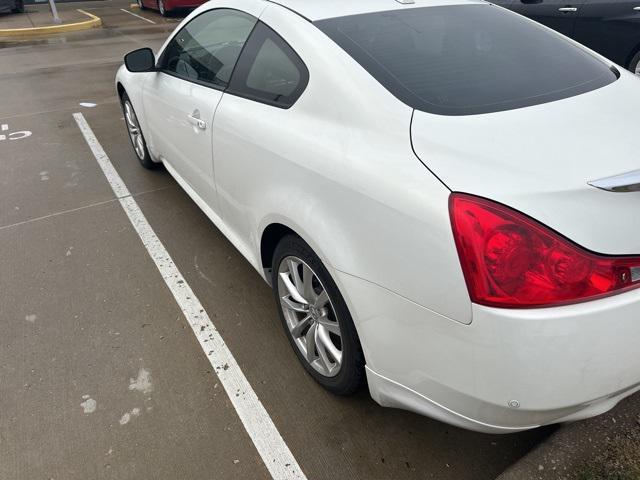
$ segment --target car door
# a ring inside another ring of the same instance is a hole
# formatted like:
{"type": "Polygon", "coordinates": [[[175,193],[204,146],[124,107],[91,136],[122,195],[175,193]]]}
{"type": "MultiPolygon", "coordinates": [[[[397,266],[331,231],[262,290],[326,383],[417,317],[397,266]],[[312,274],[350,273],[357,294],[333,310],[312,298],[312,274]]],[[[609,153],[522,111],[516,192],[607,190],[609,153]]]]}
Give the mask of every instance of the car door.
{"type": "Polygon", "coordinates": [[[212,153],[212,124],[215,112],[245,43],[258,19],[241,11],[229,9],[207,10],[191,20],[168,43],[158,62],[158,73],[146,82],[143,93],[143,103],[151,139],[152,155],[159,158],[211,208],[217,212],[218,208],[215,188],[212,153]]]}
{"type": "Polygon", "coordinates": [[[572,36],[574,30],[575,24],[581,9],[585,5],[585,0],[515,0],[509,8],[516,12],[541,23],[567,36],[572,36]]]}
{"type": "Polygon", "coordinates": [[[247,256],[251,256],[250,242],[256,223],[251,207],[262,201],[255,193],[261,191],[260,185],[271,177],[287,174],[284,167],[288,153],[288,137],[295,134],[296,124],[295,103],[305,90],[309,80],[308,69],[293,49],[277,34],[262,22],[258,22],[239,60],[227,91],[220,103],[214,124],[214,149],[216,181],[225,225],[232,231],[240,250],[247,256]]]}
{"type": "Polygon", "coordinates": [[[622,66],[627,68],[631,59],[640,48],[640,0],[588,0],[581,12],[575,28],[575,39],[622,66]]]}

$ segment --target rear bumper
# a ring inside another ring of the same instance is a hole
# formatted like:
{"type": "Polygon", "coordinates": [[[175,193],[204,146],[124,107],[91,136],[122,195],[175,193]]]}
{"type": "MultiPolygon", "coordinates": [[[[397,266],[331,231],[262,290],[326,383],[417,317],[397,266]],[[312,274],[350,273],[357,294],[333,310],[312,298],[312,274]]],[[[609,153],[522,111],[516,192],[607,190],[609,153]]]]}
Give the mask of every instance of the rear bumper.
{"type": "Polygon", "coordinates": [[[591,417],[607,411],[623,398],[640,389],[640,294],[638,290],[592,302],[550,309],[512,310],[495,309],[473,305],[473,323],[465,325],[442,316],[378,286],[338,271],[337,276],[357,325],[367,360],[367,373],[372,397],[382,405],[410,410],[465,428],[486,432],[505,433],[533,428],[543,425],[591,417]]]}

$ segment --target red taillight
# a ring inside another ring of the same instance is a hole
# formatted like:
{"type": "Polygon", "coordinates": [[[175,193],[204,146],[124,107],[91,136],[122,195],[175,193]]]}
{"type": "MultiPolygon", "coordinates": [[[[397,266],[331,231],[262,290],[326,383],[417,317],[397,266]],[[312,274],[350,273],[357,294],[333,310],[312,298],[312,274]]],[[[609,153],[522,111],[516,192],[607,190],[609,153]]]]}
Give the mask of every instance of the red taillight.
{"type": "Polygon", "coordinates": [[[494,307],[515,308],[545,307],[579,302],[620,292],[640,286],[640,257],[614,257],[595,254],[582,248],[527,216],[495,202],[466,194],[453,193],[450,198],[450,213],[453,231],[460,260],[471,299],[475,303],[494,307]]]}

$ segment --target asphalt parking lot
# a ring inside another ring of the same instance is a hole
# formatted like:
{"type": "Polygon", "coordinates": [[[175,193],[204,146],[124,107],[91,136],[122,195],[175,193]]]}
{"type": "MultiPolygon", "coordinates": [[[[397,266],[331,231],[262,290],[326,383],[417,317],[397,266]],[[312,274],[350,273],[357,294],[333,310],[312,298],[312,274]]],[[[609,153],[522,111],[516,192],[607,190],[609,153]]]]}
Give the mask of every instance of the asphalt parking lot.
{"type": "Polygon", "coordinates": [[[551,433],[549,428],[505,436],[493,436],[464,431],[414,414],[378,407],[364,390],[350,399],[335,397],[321,389],[301,368],[282,330],[268,286],[163,169],[148,172],[139,166],[125,132],[113,78],[125,52],[144,46],[158,47],[179,22],[179,17],[165,19],[153,11],[132,10],[128,1],[109,0],[60,5],[59,9],[81,8],[102,18],[103,29],[0,43],[0,479],[197,479],[268,478],[272,477],[206,354],[110,186],[72,114],[81,113],[156,234],[213,322],[301,469],[309,479],[493,479],[551,433]]]}

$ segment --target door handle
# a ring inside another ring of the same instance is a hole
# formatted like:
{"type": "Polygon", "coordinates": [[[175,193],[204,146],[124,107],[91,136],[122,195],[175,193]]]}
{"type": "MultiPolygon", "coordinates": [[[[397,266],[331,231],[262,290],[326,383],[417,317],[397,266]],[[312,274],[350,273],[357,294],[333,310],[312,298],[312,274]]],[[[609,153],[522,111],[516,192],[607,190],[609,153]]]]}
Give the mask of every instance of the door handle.
{"type": "Polygon", "coordinates": [[[558,11],[565,13],[575,12],[579,11],[577,7],[561,7],[563,8],[559,8],[558,11]]]}
{"type": "Polygon", "coordinates": [[[202,130],[206,130],[207,126],[207,122],[193,115],[188,115],[188,117],[189,123],[198,128],[202,130]]]}
{"type": "Polygon", "coordinates": [[[640,11],[640,6],[638,6],[633,9],[636,11],[640,11]]]}

